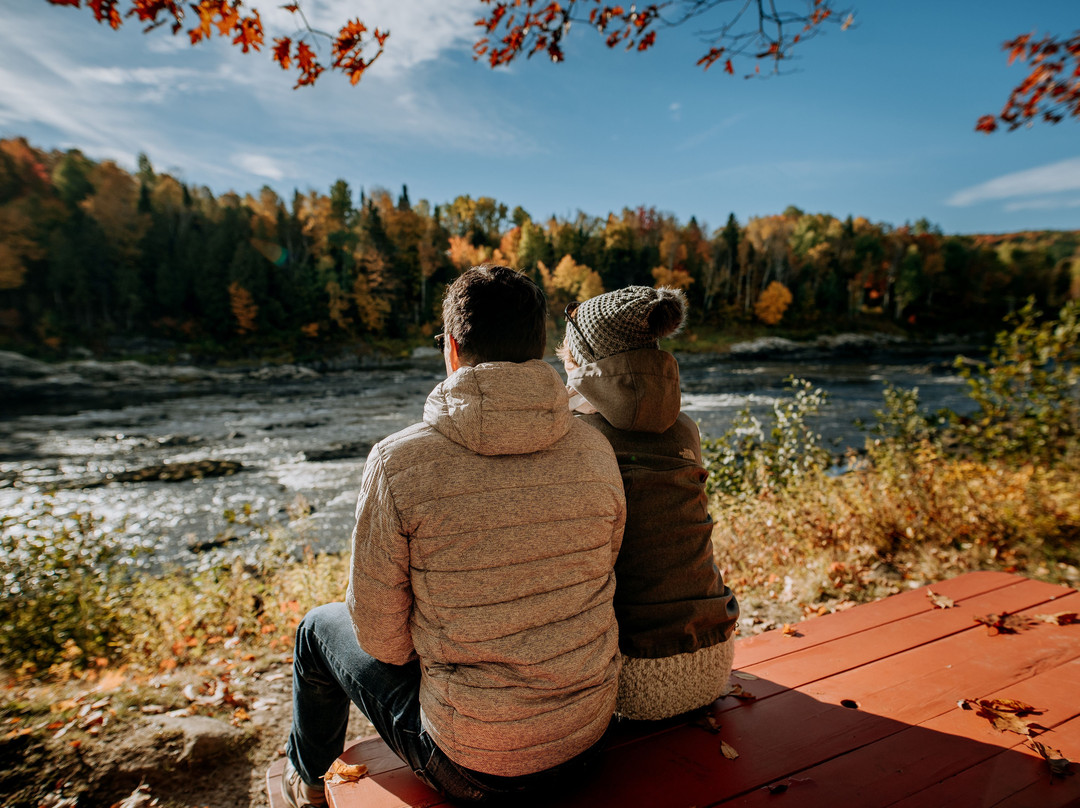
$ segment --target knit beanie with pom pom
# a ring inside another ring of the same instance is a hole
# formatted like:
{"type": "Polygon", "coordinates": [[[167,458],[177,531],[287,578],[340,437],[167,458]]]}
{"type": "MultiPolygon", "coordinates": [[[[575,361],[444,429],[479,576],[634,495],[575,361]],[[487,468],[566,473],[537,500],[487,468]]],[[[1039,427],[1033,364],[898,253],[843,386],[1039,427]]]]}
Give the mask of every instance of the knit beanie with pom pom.
{"type": "Polygon", "coordinates": [[[566,345],[577,364],[582,365],[616,354],[642,348],[657,348],[660,339],[677,333],[685,321],[687,303],[684,293],[679,289],[664,287],[657,289],[644,286],[631,286],[597,296],[577,304],[571,304],[567,309],[566,345]]]}

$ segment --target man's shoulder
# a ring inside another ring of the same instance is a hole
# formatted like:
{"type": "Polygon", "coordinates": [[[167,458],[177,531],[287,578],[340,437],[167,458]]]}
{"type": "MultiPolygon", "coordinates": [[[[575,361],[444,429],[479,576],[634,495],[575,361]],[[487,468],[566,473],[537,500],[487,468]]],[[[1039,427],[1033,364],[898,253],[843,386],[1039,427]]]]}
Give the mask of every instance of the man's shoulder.
{"type": "Polygon", "coordinates": [[[564,446],[568,444],[579,451],[584,450],[594,454],[599,458],[610,459],[617,469],[616,457],[610,441],[601,430],[589,422],[589,416],[573,417],[568,431],[560,443],[564,446]]]}
{"type": "Polygon", "coordinates": [[[388,436],[376,443],[372,450],[385,460],[401,453],[407,453],[417,450],[422,450],[441,442],[448,442],[448,439],[432,426],[423,422],[418,422],[388,436]]]}

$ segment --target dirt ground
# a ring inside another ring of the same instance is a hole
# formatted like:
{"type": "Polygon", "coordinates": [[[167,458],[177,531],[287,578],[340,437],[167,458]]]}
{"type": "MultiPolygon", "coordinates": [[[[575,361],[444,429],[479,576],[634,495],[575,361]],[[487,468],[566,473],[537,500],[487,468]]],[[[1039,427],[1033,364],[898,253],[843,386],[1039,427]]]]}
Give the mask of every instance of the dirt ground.
{"type": "MultiPolygon", "coordinates": [[[[267,808],[265,771],[283,752],[291,721],[291,666],[283,663],[227,681],[191,672],[155,678],[149,685],[132,686],[103,676],[97,684],[74,683],[61,687],[20,689],[8,683],[0,729],[0,804],[12,808],[142,808],[155,805],[165,808],[205,806],[212,808],[267,808]],[[27,707],[45,698],[54,700],[54,722],[27,707]]],[[[371,734],[370,724],[352,707],[349,738],[371,734]]]]}
{"type": "MultiPolygon", "coordinates": [[[[291,721],[291,663],[282,658],[254,662],[212,660],[203,668],[185,668],[149,677],[109,670],[59,686],[0,680],[0,806],[21,808],[269,808],[264,779],[268,766],[282,756],[291,721]]],[[[744,602],[740,632],[745,635],[779,627],[807,616],[794,602],[744,602]]],[[[365,717],[352,707],[348,738],[358,738],[373,732],[365,717]]]]}

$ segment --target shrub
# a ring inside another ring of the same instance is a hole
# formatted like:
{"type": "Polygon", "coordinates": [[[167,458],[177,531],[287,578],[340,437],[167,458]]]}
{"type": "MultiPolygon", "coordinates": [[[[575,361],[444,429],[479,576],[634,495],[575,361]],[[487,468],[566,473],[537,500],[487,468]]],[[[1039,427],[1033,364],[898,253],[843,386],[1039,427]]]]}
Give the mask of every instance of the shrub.
{"type": "Polygon", "coordinates": [[[96,658],[111,655],[113,638],[124,635],[128,612],[127,587],[131,579],[132,563],[140,551],[117,534],[103,529],[101,521],[85,512],[57,514],[51,500],[44,500],[29,517],[0,516],[0,658],[13,667],[32,670],[64,663],[84,668],[96,658]]]}
{"type": "Polygon", "coordinates": [[[822,444],[821,436],[810,428],[810,421],[826,402],[827,394],[804,380],[789,378],[788,383],[794,393],[793,398],[778,398],[773,407],[771,424],[767,427],[746,407],[737,414],[730,428],[720,438],[703,440],[702,449],[706,467],[709,471],[708,491],[743,498],[774,488],[785,488],[830,466],[831,454],[822,444]]]}
{"type": "Polygon", "coordinates": [[[972,366],[961,357],[957,357],[957,367],[968,383],[970,396],[980,409],[970,418],[953,417],[953,431],[960,442],[986,457],[1053,460],[1073,449],[1080,431],[1080,301],[1072,301],[1061,309],[1057,320],[1039,322],[1041,314],[1030,301],[1010,321],[1011,328],[998,333],[988,361],[972,366]]]}

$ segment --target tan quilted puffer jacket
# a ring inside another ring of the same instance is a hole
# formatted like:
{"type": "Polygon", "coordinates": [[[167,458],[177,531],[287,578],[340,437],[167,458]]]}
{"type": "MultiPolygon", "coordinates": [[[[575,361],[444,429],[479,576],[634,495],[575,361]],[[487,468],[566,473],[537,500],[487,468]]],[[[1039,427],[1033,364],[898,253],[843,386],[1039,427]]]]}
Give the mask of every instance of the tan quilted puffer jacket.
{"type": "Polygon", "coordinates": [[[621,541],[625,512],[621,477],[613,451],[602,434],[571,416],[566,391],[556,371],[543,361],[492,363],[459,369],[428,396],[423,422],[386,438],[374,447],[365,466],[353,539],[352,571],[347,600],[361,647],[380,660],[399,665],[418,657],[423,671],[420,697],[424,727],[449,758],[471,770],[514,777],[552,767],[584,751],[602,737],[614,709],[620,656],[612,601],[614,592],[613,564],[621,541]]]}

